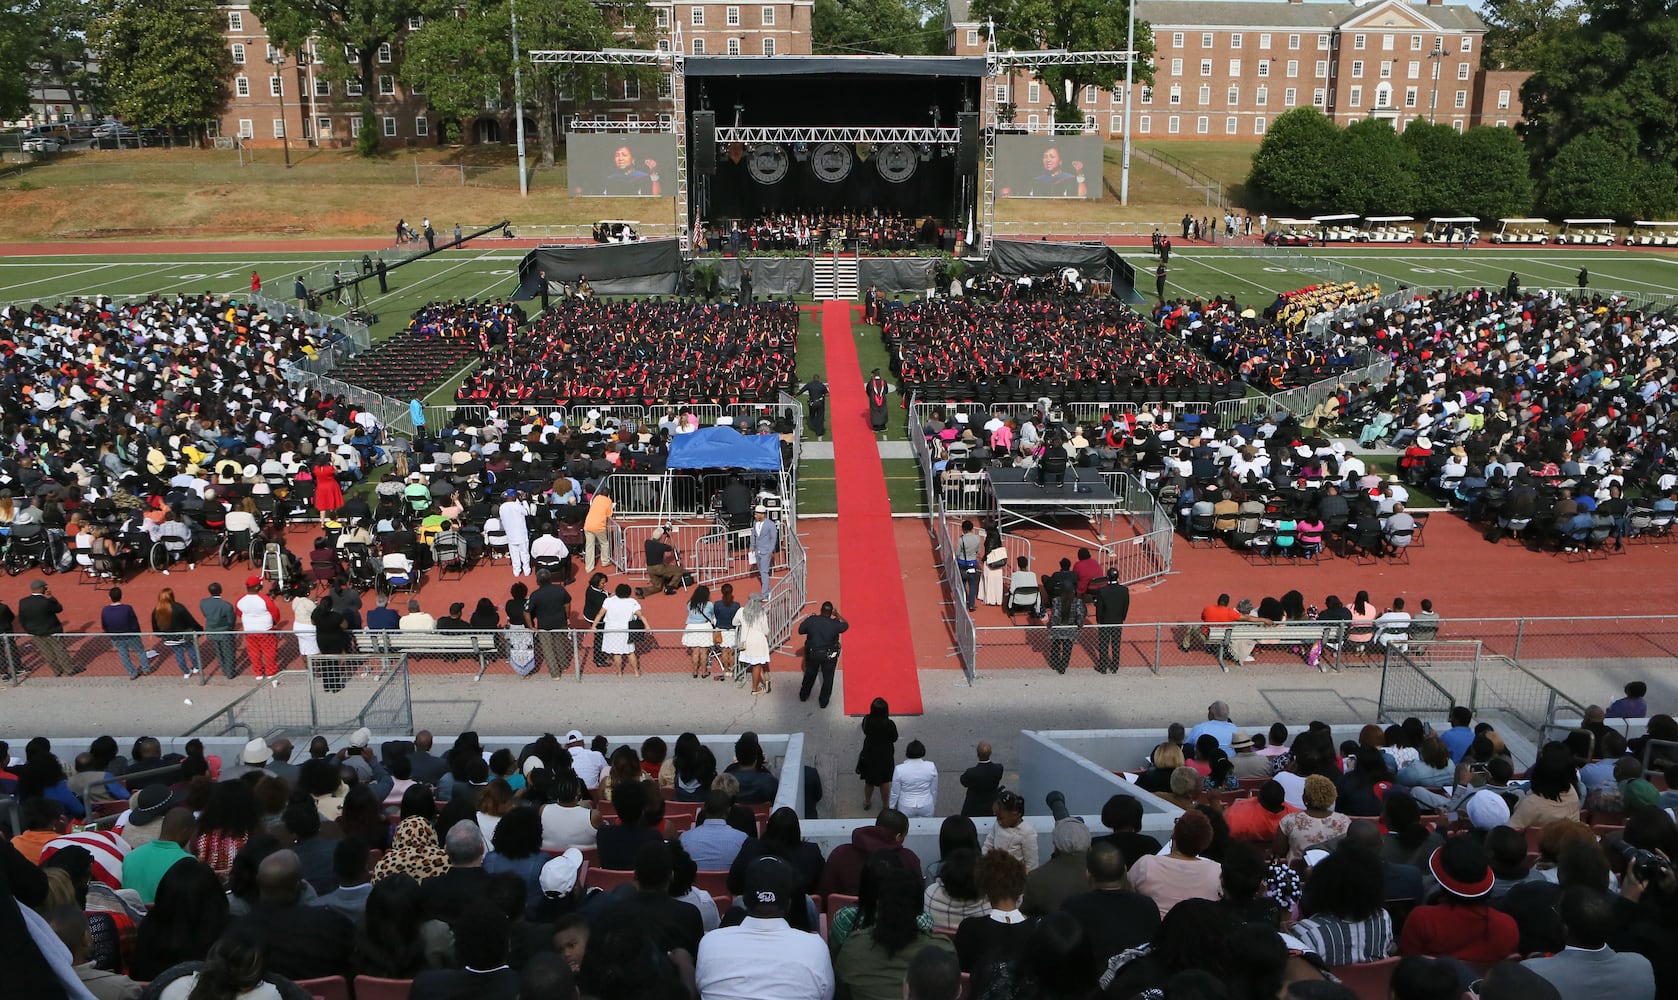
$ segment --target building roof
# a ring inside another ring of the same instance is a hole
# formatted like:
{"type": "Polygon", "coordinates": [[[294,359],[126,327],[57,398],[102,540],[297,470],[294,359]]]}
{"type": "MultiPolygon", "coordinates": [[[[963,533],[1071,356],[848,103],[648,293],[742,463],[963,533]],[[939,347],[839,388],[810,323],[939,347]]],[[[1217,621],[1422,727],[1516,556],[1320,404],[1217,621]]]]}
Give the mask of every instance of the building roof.
{"type": "MultiPolygon", "coordinates": [[[[1287,28],[1333,29],[1370,15],[1377,8],[1389,6],[1407,10],[1414,16],[1449,31],[1483,32],[1487,27],[1472,7],[1463,3],[1445,3],[1434,5],[1393,0],[1383,3],[1355,3],[1338,0],[1327,2],[1290,2],[1286,0],[1137,0],[1137,17],[1155,26],[1225,27],[1246,28],[1266,27],[1287,28]]],[[[970,0],[949,0],[948,24],[970,23],[970,0]]]]}

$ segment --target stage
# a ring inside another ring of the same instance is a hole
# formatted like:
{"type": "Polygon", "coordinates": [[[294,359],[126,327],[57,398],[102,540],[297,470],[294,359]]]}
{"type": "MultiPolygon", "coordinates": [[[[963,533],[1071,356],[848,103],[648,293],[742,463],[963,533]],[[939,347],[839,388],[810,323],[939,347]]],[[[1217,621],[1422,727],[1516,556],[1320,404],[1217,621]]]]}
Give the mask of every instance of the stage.
{"type": "Polygon", "coordinates": [[[1056,483],[1052,474],[1046,487],[1036,483],[1036,469],[996,468],[986,471],[986,477],[999,525],[1004,531],[1011,525],[1027,524],[1063,535],[1076,541],[1086,541],[1084,537],[1055,525],[1053,518],[1070,517],[1086,520],[1097,542],[1104,542],[1114,532],[1116,519],[1123,513],[1121,499],[1096,471],[1068,466],[1064,483],[1056,483]]]}

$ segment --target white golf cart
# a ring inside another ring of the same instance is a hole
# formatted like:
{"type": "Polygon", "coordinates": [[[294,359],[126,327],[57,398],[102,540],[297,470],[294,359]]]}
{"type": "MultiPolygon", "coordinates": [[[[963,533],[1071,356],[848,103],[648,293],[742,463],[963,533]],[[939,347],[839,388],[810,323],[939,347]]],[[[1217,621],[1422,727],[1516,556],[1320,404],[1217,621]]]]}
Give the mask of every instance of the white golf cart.
{"type": "Polygon", "coordinates": [[[1308,246],[1319,239],[1321,234],[1321,225],[1312,219],[1272,219],[1264,236],[1264,243],[1273,246],[1308,246]]]}
{"type": "Polygon", "coordinates": [[[1365,216],[1363,228],[1357,238],[1359,242],[1376,243],[1412,243],[1415,239],[1415,231],[1402,223],[1414,222],[1414,218],[1406,215],[1397,216],[1365,216]]]}
{"type": "Polygon", "coordinates": [[[1678,221],[1646,221],[1640,220],[1634,222],[1624,241],[1625,246],[1678,246],[1678,221]]]}
{"type": "Polygon", "coordinates": [[[1504,218],[1499,220],[1498,228],[1489,239],[1493,244],[1543,244],[1549,242],[1550,234],[1544,227],[1549,225],[1548,220],[1540,218],[1504,218]]]}
{"type": "Polygon", "coordinates": [[[1470,245],[1478,241],[1479,233],[1473,226],[1480,221],[1478,217],[1434,217],[1426,222],[1420,241],[1426,243],[1455,244],[1470,245]]]}
{"type": "Polygon", "coordinates": [[[1613,226],[1615,220],[1607,218],[1565,218],[1553,241],[1559,245],[1612,245],[1615,241],[1613,226]]]}
{"type": "Polygon", "coordinates": [[[1312,217],[1319,228],[1320,239],[1325,243],[1336,242],[1352,242],[1356,240],[1359,232],[1356,224],[1359,216],[1352,214],[1329,214],[1312,217]]]}
{"type": "Polygon", "coordinates": [[[634,220],[603,220],[596,223],[593,229],[593,238],[595,243],[629,243],[639,241],[640,237],[636,229],[642,223],[634,220]]]}

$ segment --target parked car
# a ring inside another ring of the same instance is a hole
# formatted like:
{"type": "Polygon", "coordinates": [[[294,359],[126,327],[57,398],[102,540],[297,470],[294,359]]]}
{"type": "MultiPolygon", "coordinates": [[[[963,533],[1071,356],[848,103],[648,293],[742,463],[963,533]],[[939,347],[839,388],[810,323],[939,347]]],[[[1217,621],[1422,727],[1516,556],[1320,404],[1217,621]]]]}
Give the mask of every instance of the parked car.
{"type": "Polygon", "coordinates": [[[23,131],[20,143],[21,149],[26,152],[57,152],[63,149],[69,144],[70,140],[67,130],[61,130],[54,126],[40,126],[23,131]]]}
{"type": "Polygon", "coordinates": [[[92,130],[92,138],[132,138],[138,133],[133,128],[119,121],[106,121],[95,126],[92,130]]]}

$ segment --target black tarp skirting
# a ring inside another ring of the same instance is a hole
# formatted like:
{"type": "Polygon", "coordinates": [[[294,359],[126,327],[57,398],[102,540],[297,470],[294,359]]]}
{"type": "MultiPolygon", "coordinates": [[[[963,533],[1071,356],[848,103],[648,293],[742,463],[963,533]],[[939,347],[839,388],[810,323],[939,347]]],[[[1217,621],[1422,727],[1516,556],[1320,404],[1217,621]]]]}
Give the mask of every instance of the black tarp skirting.
{"type": "Polygon", "coordinates": [[[526,255],[519,268],[520,284],[515,299],[526,300],[538,297],[540,289],[540,274],[545,272],[550,283],[550,291],[557,291],[556,282],[574,283],[579,276],[586,276],[595,293],[616,295],[639,294],[675,294],[681,287],[684,268],[678,241],[665,239],[632,243],[540,247],[526,255]]]}

